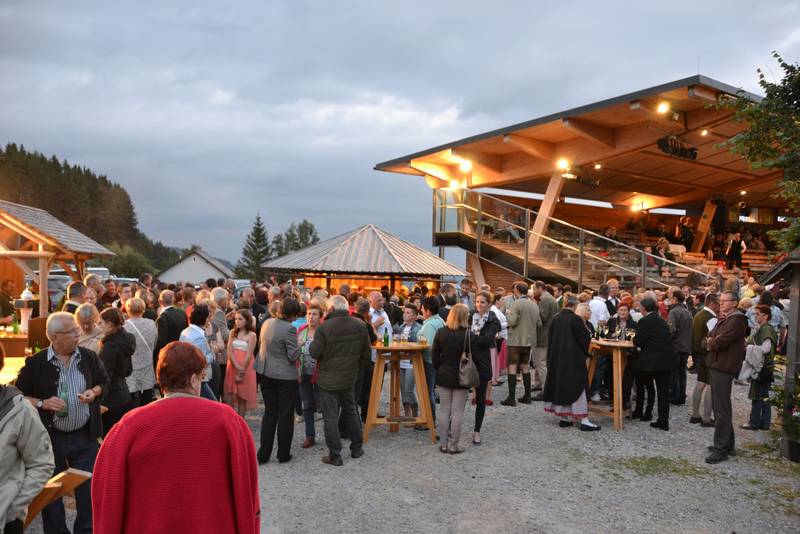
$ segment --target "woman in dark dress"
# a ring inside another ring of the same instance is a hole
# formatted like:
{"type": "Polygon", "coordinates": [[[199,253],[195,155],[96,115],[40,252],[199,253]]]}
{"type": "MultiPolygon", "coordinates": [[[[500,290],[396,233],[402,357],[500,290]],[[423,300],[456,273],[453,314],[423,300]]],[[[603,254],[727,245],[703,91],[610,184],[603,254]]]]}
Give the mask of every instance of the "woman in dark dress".
{"type": "Polygon", "coordinates": [[[585,431],[598,431],[601,427],[588,420],[588,403],[586,391],[588,376],[586,360],[589,356],[589,347],[591,340],[591,334],[583,318],[574,312],[579,302],[571,295],[564,299],[564,307],[551,321],[548,331],[547,366],[548,371],[543,392],[544,410],[560,418],[559,427],[571,427],[575,420],[580,420],[580,430],[585,431]]]}
{"type": "Polygon", "coordinates": [[[476,312],[472,314],[470,323],[472,333],[476,336],[472,349],[479,375],[480,381],[475,393],[476,412],[473,439],[473,445],[481,445],[480,432],[485,413],[487,390],[489,382],[492,378],[491,349],[495,343],[496,336],[501,329],[500,321],[490,309],[493,300],[491,294],[487,291],[482,291],[477,294],[475,301],[476,305],[476,312]]]}

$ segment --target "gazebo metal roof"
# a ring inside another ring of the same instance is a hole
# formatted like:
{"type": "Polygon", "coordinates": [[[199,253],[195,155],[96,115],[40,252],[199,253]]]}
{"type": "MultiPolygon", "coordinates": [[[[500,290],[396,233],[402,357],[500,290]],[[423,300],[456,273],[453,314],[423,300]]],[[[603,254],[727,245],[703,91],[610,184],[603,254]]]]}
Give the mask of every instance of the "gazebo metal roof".
{"type": "Polygon", "coordinates": [[[367,224],[351,231],[268,262],[264,265],[267,271],[289,273],[357,274],[379,275],[452,276],[467,276],[467,273],[448,262],[425,250],[371,224],[367,224]]]}

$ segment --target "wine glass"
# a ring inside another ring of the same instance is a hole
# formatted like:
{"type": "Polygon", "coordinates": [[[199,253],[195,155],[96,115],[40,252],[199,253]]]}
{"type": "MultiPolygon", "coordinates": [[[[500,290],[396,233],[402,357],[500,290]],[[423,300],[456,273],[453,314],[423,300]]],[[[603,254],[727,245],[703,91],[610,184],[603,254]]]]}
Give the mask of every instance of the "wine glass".
{"type": "Polygon", "coordinates": [[[399,344],[400,340],[400,335],[398,334],[393,334],[392,339],[392,343],[395,345],[399,344]]]}
{"type": "Polygon", "coordinates": [[[617,326],[614,332],[614,339],[622,339],[622,331],[620,327],[618,326],[617,326]]]}
{"type": "Polygon", "coordinates": [[[425,335],[421,334],[417,336],[417,342],[424,345],[427,344],[427,339],[425,335]]]}

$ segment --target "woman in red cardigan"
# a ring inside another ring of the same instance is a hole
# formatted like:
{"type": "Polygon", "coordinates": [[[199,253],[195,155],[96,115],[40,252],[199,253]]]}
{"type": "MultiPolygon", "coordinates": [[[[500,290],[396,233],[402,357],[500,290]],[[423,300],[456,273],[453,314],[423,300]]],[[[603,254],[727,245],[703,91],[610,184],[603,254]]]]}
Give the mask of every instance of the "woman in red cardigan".
{"type": "Polygon", "coordinates": [[[226,405],[199,397],[206,360],[198,349],[189,343],[171,342],[160,351],[157,369],[157,377],[165,398],[127,413],[107,435],[98,454],[92,479],[93,525],[94,533],[153,533],[174,534],[182,532],[250,534],[260,532],[260,513],[256,458],[253,437],[245,421],[226,405]]]}

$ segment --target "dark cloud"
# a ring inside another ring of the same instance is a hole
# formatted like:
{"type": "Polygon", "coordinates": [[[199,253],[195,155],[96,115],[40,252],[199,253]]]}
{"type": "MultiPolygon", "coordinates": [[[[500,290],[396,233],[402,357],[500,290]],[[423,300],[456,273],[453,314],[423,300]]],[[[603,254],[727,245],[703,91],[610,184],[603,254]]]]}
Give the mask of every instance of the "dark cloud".
{"type": "Polygon", "coordinates": [[[88,166],[123,184],[133,196],[142,229],[155,238],[174,245],[200,244],[216,255],[235,260],[256,211],[262,213],[272,234],[305,217],[316,223],[323,239],[370,222],[426,247],[430,245],[430,192],[420,179],[372,171],[374,163],[464,136],[700,72],[737,86],[755,90],[755,68],[769,64],[769,52],[777,48],[796,61],[800,38],[798,2],[774,2],[754,10],[751,2],[678,2],[656,6],[626,2],[329,2],[313,1],[237,2],[224,8],[217,2],[140,2],[123,6],[113,2],[47,3],[6,0],[0,8],[0,142],[13,141],[88,166]]]}

